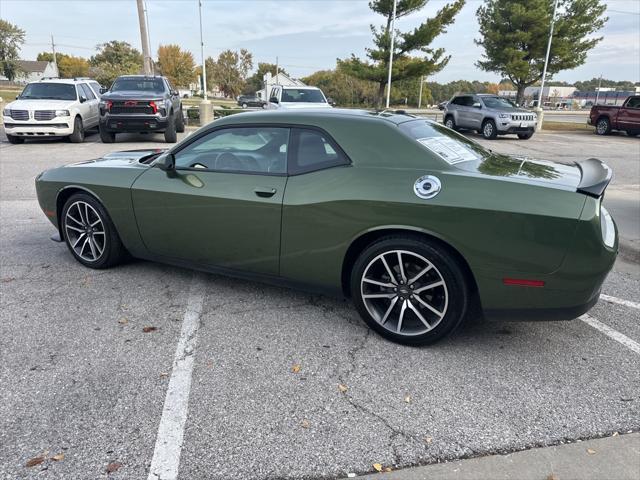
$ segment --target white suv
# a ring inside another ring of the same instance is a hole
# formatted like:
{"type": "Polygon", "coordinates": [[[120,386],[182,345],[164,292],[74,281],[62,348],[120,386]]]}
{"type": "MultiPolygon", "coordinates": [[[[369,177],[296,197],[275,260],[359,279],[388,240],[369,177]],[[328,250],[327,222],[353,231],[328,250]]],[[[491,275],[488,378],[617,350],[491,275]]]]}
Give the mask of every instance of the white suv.
{"type": "Polygon", "coordinates": [[[316,108],[331,108],[332,106],[327,100],[323,92],[318,87],[302,86],[289,87],[277,85],[272,88],[269,97],[269,102],[266,108],[273,109],[293,109],[316,108]]]}
{"type": "Polygon", "coordinates": [[[8,104],[3,110],[3,117],[5,132],[9,142],[14,144],[23,143],[25,138],[60,137],[69,137],[72,143],[81,143],[84,139],[84,132],[88,129],[97,127],[99,120],[99,108],[100,86],[95,80],[84,78],[76,79],[45,79],[27,84],[22,92],[15,101],[8,104]]]}

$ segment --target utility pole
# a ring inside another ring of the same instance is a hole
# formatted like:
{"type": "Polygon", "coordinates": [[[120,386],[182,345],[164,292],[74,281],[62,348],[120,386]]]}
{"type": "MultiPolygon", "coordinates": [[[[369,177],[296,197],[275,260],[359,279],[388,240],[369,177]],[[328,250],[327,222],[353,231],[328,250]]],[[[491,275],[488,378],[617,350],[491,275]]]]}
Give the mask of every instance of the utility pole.
{"type": "MultiPolygon", "coordinates": [[[[600,89],[601,88],[602,74],[601,74],[599,78],[598,89],[597,87],[596,97],[594,105],[596,105],[598,104],[600,89]]],[[[606,99],[605,102],[606,104],[606,99]]]]}
{"type": "Polygon", "coordinates": [[[277,55],[276,58],[276,67],[275,84],[278,85],[279,85],[278,72],[279,74],[279,59],[277,55]]]}
{"type": "Polygon", "coordinates": [[[213,119],[213,111],[207,95],[207,88],[206,65],[204,50],[203,32],[202,25],[202,1],[198,0],[199,14],[200,37],[201,49],[202,74],[203,94],[203,100],[201,101],[199,110],[200,116],[200,124],[205,125],[213,119]]]}
{"type": "Polygon", "coordinates": [[[386,108],[389,109],[390,99],[391,83],[393,58],[395,39],[395,25],[397,4],[397,0],[394,0],[393,5],[393,10],[391,28],[390,52],[389,63],[388,76],[387,89],[386,108]]]}
{"type": "MultiPolygon", "coordinates": [[[[149,46],[151,45],[150,34],[149,21],[148,10],[147,1],[143,0],[144,2],[144,14],[146,27],[147,35],[147,41],[149,46]]],[[[155,66],[152,60],[151,55],[150,57],[150,61],[152,73],[155,75],[155,66]]]]}
{"type": "Polygon", "coordinates": [[[422,108],[421,107],[422,97],[423,90],[424,76],[421,76],[420,79],[419,99],[418,104],[418,109],[422,108]]]}
{"type": "Polygon", "coordinates": [[[540,89],[538,93],[538,107],[539,111],[538,116],[537,129],[539,132],[542,128],[543,116],[544,118],[542,107],[542,101],[545,79],[548,65],[553,34],[558,4],[558,0],[555,0],[554,4],[554,8],[552,17],[548,42],[542,76],[540,89]]]}
{"type": "Polygon", "coordinates": [[[55,48],[54,37],[53,39],[53,34],[51,34],[51,44],[53,56],[53,62],[56,68],[56,70],[58,73],[58,77],[60,76],[58,68],[57,59],[55,48]]]}
{"type": "Polygon", "coordinates": [[[139,25],[141,37],[143,54],[143,59],[144,71],[145,75],[151,75],[152,71],[151,66],[151,57],[149,49],[148,37],[144,11],[143,0],[137,0],[137,6],[139,21],[139,25]]]}

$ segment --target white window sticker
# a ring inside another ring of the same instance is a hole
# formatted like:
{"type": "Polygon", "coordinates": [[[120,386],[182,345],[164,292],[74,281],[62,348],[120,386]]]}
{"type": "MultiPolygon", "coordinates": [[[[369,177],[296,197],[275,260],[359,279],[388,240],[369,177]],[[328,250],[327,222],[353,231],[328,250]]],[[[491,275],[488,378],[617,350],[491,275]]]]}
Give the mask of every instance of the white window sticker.
{"type": "Polygon", "coordinates": [[[451,138],[444,136],[437,136],[433,137],[417,139],[420,143],[449,163],[453,164],[465,161],[477,160],[481,158],[474,152],[463,144],[451,138]]]}

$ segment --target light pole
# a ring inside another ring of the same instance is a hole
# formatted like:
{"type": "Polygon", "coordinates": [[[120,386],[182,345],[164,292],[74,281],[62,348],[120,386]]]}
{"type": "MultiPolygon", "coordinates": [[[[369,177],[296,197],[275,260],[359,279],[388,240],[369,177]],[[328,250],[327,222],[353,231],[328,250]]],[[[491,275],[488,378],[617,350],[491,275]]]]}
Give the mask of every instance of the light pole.
{"type": "Polygon", "coordinates": [[[418,109],[422,108],[421,107],[422,97],[423,89],[423,85],[426,79],[425,76],[421,76],[420,79],[419,99],[418,104],[418,109]]]}
{"type": "Polygon", "coordinates": [[[137,5],[141,38],[143,54],[143,61],[144,71],[145,75],[151,75],[151,57],[150,53],[149,46],[146,21],[144,11],[143,0],[137,0],[137,5]]]}
{"type": "Polygon", "coordinates": [[[544,86],[545,79],[547,70],[551,47],[558,4],[558,0],[555,0],[554,4],[554,8],[552,17],[548,42],[542,76],[540,89],[538,93],[538,107],[537,105],[538,116],[536,130],[540,131],[542,128],[543,118],[544,116],[542,108],[542,101],[544,86]]]}
{"type": "Polygon", "coordinates": [[[199,112],[200,116],[200,124],[204,125],[208,123],[212,120],[213,114],[207,94],[207,88],[206,65],[204,50],[203,32],[202,25],[202,4],[201,0],[198,0],[199,14],[200,37],[201,49],[202,78],[203,98],[200,104],[199,112]]]}
{"type": "Polygon", "coordinates": [[[394,49],[395,37],[395,22],[396,16],[397,0],[394,0],[393,6],[393,10],[391,26],[390,54],[389,61],[388,77],[387,88],[386,107],[388,110],[390,102],[391,81],[392,75],[392,69],[394,49]]]}

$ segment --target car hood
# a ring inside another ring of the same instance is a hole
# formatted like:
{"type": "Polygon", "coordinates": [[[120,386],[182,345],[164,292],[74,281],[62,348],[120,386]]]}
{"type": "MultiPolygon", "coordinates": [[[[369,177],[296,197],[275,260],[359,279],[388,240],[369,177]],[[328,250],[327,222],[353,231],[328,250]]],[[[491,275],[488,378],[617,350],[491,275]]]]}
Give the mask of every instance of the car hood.
{"type": "Polygon", "coordinates": [[[48,110],[69,109],[77,101],[67,100],[57,100],[35,99],[18,99],[6,105],[5,108],[16,110],[48,110]]]}
{"type": "Polygon", "coordinates": [[[107,92],[101,96],[101,100],[115,100],[140,99],[162,99],[163,97],[162,92],[146,91],[141,91],[138,90],[134,91],[129,91],[107,92]]]}
{"type": "Polygon", "coordinates": [[[296,103],[282,102],[279,107],[286,109],[309,109],[316,108],[314,109],[321,108],[332,108],[330,104],[318,102],[319,103],[304,102],[296,103]]]}
{"type": "Polygon", "coordinates": [[[481,176],[496,177],[523,183],[529,183],[575,191],[580,183],[582,176],[581,169],[575,164],[571,165],[521,156],[510,156],[493,154],[477,162],[464,162],[456,164],[458,168],[481,176]]]}
{"type": "Polygon", "coordinates": [[[94,166],[99,167],[138,167],[142,166],[145,167],[148,165],[138,162],[142,158],[150,155],[164,152],[167,149],[140,149],[136,150],[132,150],[113,152],[107,154],[100,158],[78,162],[66,165],[65,167],[90,167],[94,166]]]}

